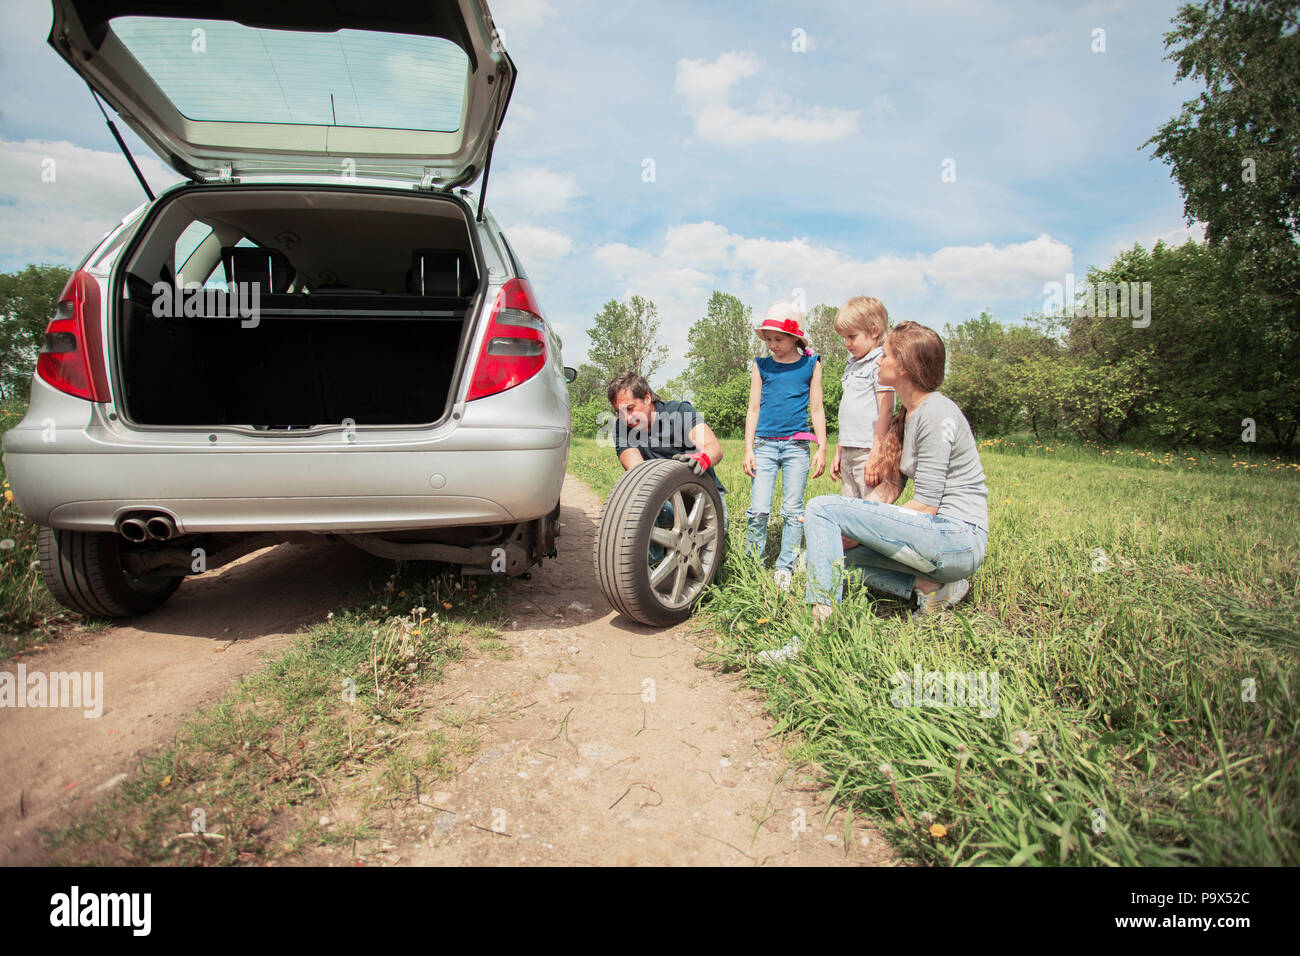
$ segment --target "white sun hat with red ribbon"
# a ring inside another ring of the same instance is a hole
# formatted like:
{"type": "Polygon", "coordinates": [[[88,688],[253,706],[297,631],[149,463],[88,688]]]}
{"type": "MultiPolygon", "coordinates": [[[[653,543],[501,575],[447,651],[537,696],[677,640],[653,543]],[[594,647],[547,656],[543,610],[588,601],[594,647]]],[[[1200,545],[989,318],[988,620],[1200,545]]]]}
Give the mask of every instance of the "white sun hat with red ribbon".
{"type": "Polygon", "coordinates": [[[755,328],[756,333],[767,330],[793,335],[797,338],[801,349],[807,349],[809,344],[806,333],[802,325],[804,315],[793,303],[787,301],[773,304],[768,310],[764,318],[755,328]]]}

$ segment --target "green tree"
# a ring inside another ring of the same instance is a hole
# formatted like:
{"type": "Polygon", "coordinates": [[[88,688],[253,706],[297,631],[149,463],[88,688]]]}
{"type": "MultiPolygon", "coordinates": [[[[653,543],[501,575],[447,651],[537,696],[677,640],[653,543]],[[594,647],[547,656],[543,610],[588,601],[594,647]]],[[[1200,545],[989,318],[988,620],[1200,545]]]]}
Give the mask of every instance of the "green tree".
{"type": "Polygon", "coordinates": [[[55,312],[59,296],[70,275],[70,270],[60,265],[29,265],[22,271],[0,274],[0,400],[27,397],[38,351],[44,340],[44,333],[55,312]]]}
{"type": "Polygon", "coordinates": [[[810,309],[806,315],[804,327],[808,335],[810,346],[815,353],[829,359],[833,357],[842,357],[846,354],[841,336],[835,331],[834,320],[839,308],[823,304],[819,304],[810,309]]]}
{"type": "Polygon", "coordinates": [[[725,382],[702,389],[695,397],[693,404],[714,432],[721,437],[743,437],[749,396],[750,374],[748,369],[735,374],[725,382]]]}
{"type": "Polygon", "coordinates": [[[571,404],[572,434],[582,437],[596,437],[598,430],[602,423],[602,416],[611,413],[611,408],[604,393],[599,396],[595,396],[580,404],[571,404]]]}
{"type": "Polygon", "coordinates": [[[1183,6],[1165,37],[1166,57],[1177,64],[1177,80],[1193,77],[1204,82],[1205,92],[1185,103],[1180,114],[1166,122],[1143,146],[1155,144],[1154,154],[1169,165],[1183,193],[1187,219],[1205,222],[1210,243],[1222,242],[1249,264],[1254,285],[1272,295],[1300,296],[1297,237],[1300,232],[1300,56],[1300,24],[1295,3],[1276,0],[1209,0],[1183,6]]]}
{"type": "Polygon", "coordinates": [[[847,352],[841,347],[840,351],[822,359],[823,400],[828,432],[839,432],[839,410],[843,393],[843,378],[847,362],[847,352]]]}
{"type": "Polygon", "coordinates": [[[1005,434],[1027,426],[1040,435],[1057,429],[1062,424],[1056,392],[1037,392],[1033,389],[1052,377],[1062,355],[1062,345],[1055,333],[1056,320],[1032,315],[1022,324],[1004,325],[986,311],[956,327],[946,326],[943,335],[948,365],[942,391],[961,407],[976,434],[984,435],[1005,434]]]}
{"type": "Polygon", "coordinates": [[[598,396],[601,400],[607,400],[606,391],[608,383],[608,377],[603,376],[602,372],[594,366],[588,363],[583,363],[577,367],[577,375],[572,383],[568,383],[571,409],[586,404],[598,396]]]}
{"type": "Polygon", "coordinates": [[[594,325],[587,330],[590,343],[588,354],[592,364],[607,382],[622,371],[633,371],[649,379],[668,356],[668,349],[658,342],[660,324],[655,303],[639,295],[633,295],[627,305],[611,299],[594,318],[594,325]]]}
{"type": "Polygon", "coordinates": [[[1138,246],[1119,254],[1109,266],[1089,272],[1091,283],[1150,283],[1151,307],[1149,321],[1136,325],[1127,317],[1079,316],[1069,320],[1067,340],[1070,356],[1092,369],[1103,370],[1130,360],[1141,363],[1143,398],[1130,422],[1137,438],[1161,445],[1215,445],[1239,441],[1244,418],[1257,420],[1261,437],[1285,448],[1293,442],[1300,427],[1300,383],[1295,374],[1295,363],[1284,347],[1277,347],[1272,317],[1243,288],[1237,257],[1224,244],[1188,242],[1177,248],[1158,243],[1150,253],[1138,246]]]}
{"type": "MultiPolygon", "coordinates": [[[[1205,89],[1143,145],[1169,166],[1182,193],[1187,221],[1204,221],[1211,252],[1226,269],[1214,310],[1221,316],[1238,304],[1244,325],[1234,333],[1276,365],[1263,370],[1266,385],[1245,417],[1260,417],[1281,446],[1294,442],[1300,410],[1294,371],[1300,364],[1300,49],[1300,19],[1296,3],[1277,0],[1208,0],[1182,7],[1165,37],[1167,58],[1177,64],[1177,79],[1196,78],[1205,89]]],[[[1256,363],[1238,353],[1238,366],[1245,373],[1256,363]]],[[[1181,404],[1176,399],[1163,410],[1166,418],[1181,404]]]]}
{"type": "Polygon", "coordinates": [[[695,395],[708,388],[720,385],[741,372],[747,371],[750,363],[761,347],[752,327],[752,309],[735,296],[715,290],[711,295],[706,308],[706,314],[694,323],[688,333],[687,369],[670,383],[669,390],[695,395]]]}

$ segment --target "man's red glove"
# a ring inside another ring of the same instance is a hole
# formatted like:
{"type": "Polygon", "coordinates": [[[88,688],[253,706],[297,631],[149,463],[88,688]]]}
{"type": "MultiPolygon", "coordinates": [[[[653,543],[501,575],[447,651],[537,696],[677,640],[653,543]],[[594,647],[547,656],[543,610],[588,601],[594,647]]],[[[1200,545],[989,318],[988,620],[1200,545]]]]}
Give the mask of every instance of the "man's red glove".
{"type": "Polygon", "coordinates": [[[678,454],[673,456],[674,460],[680,461],[690,467],[696,476],[703,476],[707,470],[711,467],[712,462],[708,455],[702,451],[691,454],[678,454]]]}

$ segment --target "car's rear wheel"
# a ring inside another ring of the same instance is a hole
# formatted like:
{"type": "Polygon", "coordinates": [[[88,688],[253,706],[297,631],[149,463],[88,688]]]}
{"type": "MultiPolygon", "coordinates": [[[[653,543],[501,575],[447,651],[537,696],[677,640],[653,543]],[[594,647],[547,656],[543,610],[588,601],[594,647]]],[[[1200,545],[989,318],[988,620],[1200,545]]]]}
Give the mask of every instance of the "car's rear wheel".
{"type": "Polygon", "coordinates": [[[181,584],[182,576],[156,575],[140,578],[123,569],[120,549],[121,537],[115,534],[58,530],[42,527],[39,532],[38,549],[42,577],[51,594],[64,606],[88,616],[118,618],[134,616],[153,610],[165,602],[181,584]]]}
{"type": "Polygon", "coordinates": [[[605,596],[617,611],[642,623],[667,627],[686,619],[706,588],[713,582],[722,563],[725,541],[722,500],[715,484],[710,477],[697,477],[685,464],[669,460],[651,460],[628,471],[613,489],[602,512],[595,550],[597,576],[605,596]]]}

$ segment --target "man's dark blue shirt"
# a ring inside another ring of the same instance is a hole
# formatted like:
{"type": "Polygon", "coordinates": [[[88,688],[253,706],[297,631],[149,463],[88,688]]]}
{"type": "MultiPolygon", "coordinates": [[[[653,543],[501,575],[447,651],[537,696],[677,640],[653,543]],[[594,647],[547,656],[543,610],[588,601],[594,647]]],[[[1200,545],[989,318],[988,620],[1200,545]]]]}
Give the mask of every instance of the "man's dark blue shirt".
{"type": "MultiPolygon", "coordinates": [[[[621,457],[623,450],[635,449],[641,452],[643,459],[671,459],[675,455],[699,451],[690,438],[690,431],[704,420],[688,401],[668,401],[656,400],[655,413],[648,430],[629,428],[620,415],[615,423],[614,437],[617,454],[621,457]]],[[[715,482],[720,492],[727,492],[711,466],[706,473],[715,482]]]]}

